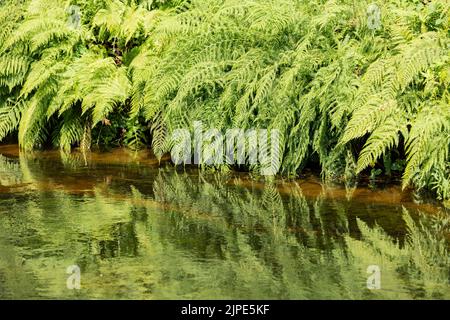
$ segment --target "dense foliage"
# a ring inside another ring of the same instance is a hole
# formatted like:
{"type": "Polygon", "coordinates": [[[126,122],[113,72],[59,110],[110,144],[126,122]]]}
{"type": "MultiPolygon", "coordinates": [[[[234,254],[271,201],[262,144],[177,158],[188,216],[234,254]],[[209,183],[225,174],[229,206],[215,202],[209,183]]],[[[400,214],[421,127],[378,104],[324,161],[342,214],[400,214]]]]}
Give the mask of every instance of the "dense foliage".
{"type": "Polygon", "coordinates": [[[202,120],[205,126],[224,130],[235,127],[277,129],[281,131],[282,174],[297,175],[306,166],[319,165],[325,178],[341,178],[348,182],[363,170],[381,167],[388,176],[394,169],[403,173],[403,185],[434,191],[439,199],[450,199],[449,7],[449,1],[388,0],[376,2],[381,10],[381,22],[375,27],[370,25],[370,1],[245,0],[137,1],[103,0],[99,1],[7,0],[0,9],[0,140],[15,132],[22,149],[29,149],[52,144],[67,152],[76,145],[87,151],[93,144],[125,144],[137,149],[150,143],[158,157],[171,150],[167,138],[169,133],[178,127],[192,127],[194,120],[202,120]],[[81,19],[78,23],[75,11],[79,10],[81,19]]]}

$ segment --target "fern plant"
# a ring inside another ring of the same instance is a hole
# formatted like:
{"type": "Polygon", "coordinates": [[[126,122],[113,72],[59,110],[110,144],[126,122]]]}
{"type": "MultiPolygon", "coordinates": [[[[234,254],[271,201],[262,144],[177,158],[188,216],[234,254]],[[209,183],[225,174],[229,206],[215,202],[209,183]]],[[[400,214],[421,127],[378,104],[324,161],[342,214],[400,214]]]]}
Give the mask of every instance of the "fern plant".
{"type": "Polygon", "coordinates": [[[306,167],[319,167],[325,180],[354,180],[355,174],[383,168],[383,160],[406,161],[402,186],[431,190],[441,199],[449,199],[449,111],[449,3],[444,0],[426,2],[388,0],[377,4],[381,12],[381,20],[375,29],[369,21],[367,9],[372,1],[326,0],[317,2],[281,0],[196,0],[148,1],[144,0],[62,1],[37,0],[33,1],[8,1],[0,7],[0,140],[15,132],[22,148],[31,149],[50,142],[68,152],[73,146],[85,145],[91,129],[97,132],[110,122],[110,115],[128,113],[130,121],[143,116],[150,126],[152,151],[159,157],[171,150],[170,136],[176,128],[192,128],[194,121],[202,120],[205,129],[214,128],[224,132],[231,128],[280,130],[281,174],[296,176],[306,167]],[[68,23],[68,5],[77,5],[81,12],[79,27],[68,23]]]}
{"type": "MultiPolygon", "coordinates": [[[[146,32],[146,23],[152,22],[150,12],[133,3],[129,5],[119,1],[107,1],[99,4],[89,1],[80,1],[81,12],[92,10],[96,12],[89,21],[82,20],[81,25],[76,28],[68,22],[67,2],[40,0],[30,2],[22,20],[16,29],[7,36],[1,52],[2,70],[0,76],[0,83],[9,93],[16,92],[15,99],[9,98],[5,107],[1,110],[2,116],[0,140],[17,128],[20,147],[28,150],[44,144],[50,139],[63,150],[70,151],[73,145],[81,145],[91,139],[84,139],[85,135],[91,131],[87,128],[104,124],[111,112],[127,108],[130,88],[130,76],[128,68],[124,64],[132,60],[131,47],[127,46],[129,41],[146,32]],[[118,23],[108,22],[112,15],[120,18],[118,23]]],[[[13,5],[14,10],[21,9],[13,5]]]]}
{"type": "MultiPolygon", "coordinates": [[[[387,1],[381,7],[383,17],[381,30],[372,30],[368,27],[366,9],[370,3],[347,1],[327,1],[320,3],[281,1],[223,1],[192,1],[187,10],[161,21],[155,29],[154,43],[162,53],[146,56],[149,67],[144,80],[134,84],[135,110],[142,108],[149,121],[162,114],[169,132],[179,127],[189,127],[195,120],[201,120],[209,126],[224,131],[229,128],[273,128],[281,131],[283,156],[282,171],[286,174],[296,174],[305,166],[318,162],[325,177],[343,175],[349,152],[358,158],[356,173],[377,165],[378,160],[394,150],[406,149],[407,166],[404,175],[403,186],[424,184],[429,189],[441,172],[440,179],[448,176],[449,143],[448,128],[448,47],[448,2],[438,1],[416,6],[408,2],[387,1]]],[[[445,185],[439,183],[438,194],[449,194],[441,190],[445,185]]]]}

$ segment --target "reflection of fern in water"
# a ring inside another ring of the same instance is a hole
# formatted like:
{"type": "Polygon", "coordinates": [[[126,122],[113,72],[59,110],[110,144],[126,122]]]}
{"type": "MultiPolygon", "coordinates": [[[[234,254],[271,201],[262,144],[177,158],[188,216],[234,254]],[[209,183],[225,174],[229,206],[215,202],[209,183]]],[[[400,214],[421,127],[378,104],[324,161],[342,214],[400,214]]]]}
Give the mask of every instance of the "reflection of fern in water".
{"type": "Polygon", "coordinates": [[[262,190],[251,186],[244,188],[226,184],[223,175],[210,176],[181,174],[161,171],[151,190],[140,192],[134,186],[129,194],[99,189],[95,191],[95,195],[71,196],[65,193],[45,190],[2,201],[0,209],[0,250],[9,261],[0,261],[0,276],[7,279],[1,297],[27,297],[39,295],[43,297],[180,298],[367,298],[448,298],[448,240],[443,235],[448,232],[448,219],[443,216],[431,223],[414,224],[405,211],[404,216],[410,230],[408,241],[400,248],[380,227],[370,228],[360,220],[358,223],[362,236],[359,240],[349,236],[347,209],[345,203],[331,202],[321,196],[311,202],[304,197],[300,187],[293,185],[291,195],[280,195],[276,184],[268,185],[262,190]],[[67,291],[65,287],[65,267],[77,263],[82,269],[82,290],[78,293],[67,291]],[[366,267],[371,264],[379,264],[382,269],[382,291],[370,291],[366,289],[366,267]],[[14,277],[12,271],[23,275],[21,279],[14,277]],[[33,284],[24,287],[23,282],[33,284]]]}
{"type": "Polygon", "coordinates": [[[358,241],[347,236],[346,241],[354,262],[362,266],[373,265],[379,265],[382,271],[382,283],[386,284],[380,293],[375,292],[376,296],[382,298],[441,298],[450,299],[450,286],[449,279],[450,263],[448,234],[450,230],[448,215],[443,214],[436,217],[428,217],[422,214],[419,224],[415,223],[408,213],[404,208],[403,217],[408,227],[409,233],[405,245],[401,247],[378,226],[372,229],[359,219],[358,224],[362,234],[362,240],[358,241]],[[395,288],[403,288],[402,292],[396,292],[395,288]]]}
{"type": "Polygon", "coordinates": [[[14,185],[18,184],[23,183],[23,176],[18,162],[7,158],[0,154],[0,186],[5,186],[14,185]]]}
{"type": "MultiPolygon", "coordinates": [[[[223,225],[235,227],[243,239],[248,239],[243,243],[250,243],[261,234],[261,239],[257,248],[264,258],[271,257],[280,268],[284,286],[281,290],[290,297],[316,297],[327,292],[333,297],[355,298],[359,297],[374,298],[438,298],[449,297],[448,273],[450,264],[448,257],[448,241],[444,236],[449,230],[444,215],[435,221],[441,221],[437,232],[430,232],[429,226],[417,228],[408,213],[404,211],[404,218],[410,230],[410,235],[405,246],[401,247],[380,228],[369,229],[362,221],[358,221],[358,226],[363,235],[362,240],[356,240],[345,234],[345,246],[340,240],[340,236],[333,231],[337,229],[344,233],[348,233],[345,208],[337,203],[334,203],[335,217],[325,219],[329,225],[324,224],[324,214],[330,215],[322,198],[318,198],[312,208],[301,194],[301,188],[294,188],[292,197],[282,202],[279,194],[273,186],[266,187],[262,194],[255,196],[254,192],[233,189],[222,185],[211,185],[205,181],[201,184],[195,184],[193,180],[185,177],[167,175],[159,178],[155,184],[155,195],[157,200],[165,203],[176,204],[183,212],[188,204],[193,212],[205,212],[208,216],[221,217],[214,220],[218,227],[209,233],[215,234],[224,229],[223,225]],[[378,264],[382,267],[384,290],[370,292],[362,290],[367,277],[366,268],[372,264],[378,264]],[[314,288],[314,293],[302,292],[301,288],[314,288]],[[290,247],[296,254],[290,255],[285,247],[290,247]],[[276,214],[272,215],[272,208],[276,208],[276,214]],[[287,290],[291,284],[292,291],[287,290]],[[271,235],[267,240],[267,233],[271,235]]],[[[178,228],[191,232],[192,217],[174,213],[178,228]]],[[[267,260],[264,270],[268,273],[268,278],[274,276],[274,261],[267,260]]],[[[204,224],[211,226],[210,220],[206,220],[204,224]]],[[[427,221],[426,217],[422,216],[420,221],[427,221]]]]}

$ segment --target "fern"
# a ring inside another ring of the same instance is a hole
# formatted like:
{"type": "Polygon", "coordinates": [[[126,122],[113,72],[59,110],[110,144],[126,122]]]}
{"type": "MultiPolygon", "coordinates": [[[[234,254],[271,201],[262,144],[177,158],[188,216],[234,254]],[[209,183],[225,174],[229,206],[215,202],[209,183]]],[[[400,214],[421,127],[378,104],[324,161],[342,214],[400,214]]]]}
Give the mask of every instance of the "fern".
{"type": "Polygon", "coordinates": [[[26,107],[22,101],[14,103],[10,101],[7,101],[4,106],[0,106],[0,140],[4,139],[7,135],[13,132],[18,128],[20,121],[22,112],[26,107]]]}
{"type": "MultiPolygon", "coordinates": [[[[389,0],[379,4],[383,12],[381,28],[371,31],[367,24],[367,7],[371,1],[326,0],[318,2],[281,0],[203,0],[155,2],[133,0],[77,1],[82,13],[79,29],[67,24],[67,1],[36,0],[18,3],[9,1],[0,8],[0,102],[3,106],[0,119],[1,137],[18,130],[19,144],[27,149],[42,144],[51,136],[66,151],[70,146],[83,145],[85,140],[68,117],[83,119],[83,132],[87,134],[86,122],[97,132],[114,117],[121,118],[113,124],[122,128],[142,116],[151,128],[153,152],[160,157],[172,147],[166,138],[179,127],[191,128],[194,121],[202,120],[207,127],[225,131],[231,128],[280,130],[281,172],[295,177],[307,166],[321,166],[323,178],[341,180],[374,166],[383,166],[379,159],[388,154],[396,154],[407,161],[402,184],[434,190],[439,198],[448,198],[447,180],[449,156],[448,99],[449,72],[448,3],[436,0],[421,6],[411,6],[409,2],[389,0]],[[349,152],[359,157],[351,175],[347,159],[349,152]],[[70,122],[63,136],[57,137],[66,121],[70,122]]],[[[145,130],[137,129],[126,138],[130,145],[144,146],[145,130]]]]}

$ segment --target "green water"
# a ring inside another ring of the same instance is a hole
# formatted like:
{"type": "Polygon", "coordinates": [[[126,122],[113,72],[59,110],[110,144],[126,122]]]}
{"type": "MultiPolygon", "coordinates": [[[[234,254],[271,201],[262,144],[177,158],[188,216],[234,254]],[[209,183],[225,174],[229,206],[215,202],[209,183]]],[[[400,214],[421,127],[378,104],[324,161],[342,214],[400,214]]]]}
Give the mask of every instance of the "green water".
{"type": "Polygon", "coordinates": [[[389,190],[348,190],[338,187],[327,189],[314,180],[262,182],[253,181],[244,175],[201,173],[195,170],[176,170],[171,166],[159,166],[140,157],[112,155],[87,158],[77,155],[61,158],[55,154],[19,155],[0,149],[0,212],[0,298],[49,299],[217,299],[449,299],[449,213],[437,207],[414,204],[395,187],[389,190]],[[75,264],[81,269],[81,289],[68,289],[66,269],[75,264]],[[380,289],[368,290],[367,285],[367,267],[376,264],[380,269],[380,289]],[[396,192],[401,195],[392,200],[396,192]]]}

